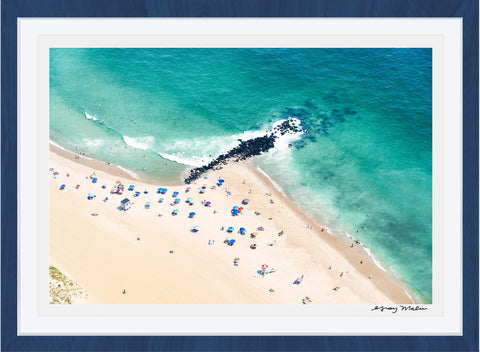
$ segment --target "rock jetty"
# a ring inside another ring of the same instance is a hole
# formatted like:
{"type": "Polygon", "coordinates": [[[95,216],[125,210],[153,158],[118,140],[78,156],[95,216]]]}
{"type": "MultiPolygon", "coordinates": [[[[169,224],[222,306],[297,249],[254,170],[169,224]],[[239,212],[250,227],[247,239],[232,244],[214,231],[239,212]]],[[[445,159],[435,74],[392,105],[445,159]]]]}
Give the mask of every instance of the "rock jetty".
{"type": "Polygon", "coordinates": [[[240,140],[240,144],[230,150],[226,153],[220,155],[215,159],[206,165],[194,168],[189,171],[187,177],[183,179],[186,184],[189,184],[197,179],[201,177],[201,175],[210,170],[219,169],[229,161],[237,162],[262,153],[265,152],[274,147],[275,141],[281,136],[301,132],[302,130],[299,126],[298,120],[290,118],[276,125],[262,136],[250,139],[246,141],[240,140]]]}

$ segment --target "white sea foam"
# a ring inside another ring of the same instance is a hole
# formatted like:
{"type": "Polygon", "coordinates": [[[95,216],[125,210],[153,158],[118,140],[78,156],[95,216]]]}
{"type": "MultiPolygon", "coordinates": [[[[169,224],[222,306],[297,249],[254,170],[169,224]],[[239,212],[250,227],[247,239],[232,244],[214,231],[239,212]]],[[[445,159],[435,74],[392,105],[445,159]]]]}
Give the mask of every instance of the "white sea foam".
{"type": "Polygon", "coordinates": [[[280,185],[279,185],[265,172],[257,165],[257,170],[267,178],[277,190],[281,192],[285,197],[288,197],[280,185]]]}
{"type": "Polygon", "coordinates": [[[95,116],[97,115],[91,115],[86,112],[85,113],[85,118],[89,120],[96,121],[99,119],[95,116]]]}
{"type": "Polygon", "coordinates": [[[371,258],[374,263],[381,269],[386,272],[387,271],[380,263],[375,257],[372,253],[367,247],[363,246],[362,247],[367,253],[371,258]]]}
{"type": "Polygon", "coordinates": [[[274,143],[274,147],[269,152],[269,156],[275,158],[273,159],[282,160],[288,158],[291,150],[290,147],[292,143],[300,138],[304,131],[301,127],[299,119],[290,117],[286,120],[280,120],[274,123],[272,130],[273,130],[275,136],[277,137],[274,143]],[[275,128],[285,122],[285,121],[289,121],[290,125],[297,127],[298,131],[287,130],[282,136],[281,131],[276,131],[275,128]]]}
{"type": "Polygon", "coordinates": [[[185,153],[180,152],[176,154],[158,153],[162,158],[182,164],[189,166],[198,167],[209,163],[211,159],[205,159],[201,157],[190,156],[186,156],[185,153]]]}
{"type": "Polygon", "coordinates": [[[206,165],[222,154],[238,146],[240,143],[239,139],[246,140],[265,135],[265,131],[247,131],[239,134],[224,136],[216,136],[205,138],[196,138],[177,140],[162,146],[162,151],[158,153],[161,156],[166,159],[190,166],[197,167],[206,165]]]}
{"type": "Polygon", "coordinates": [[[83,145],[84,145],[88,148],[98,148],[103,146],[104,144],[104,140],[102,139],[91,139],[83,138],[82,141],[83,145]]]}
{"type": "Polygon", "coordinates": [[[140,177],[134,172],[130,170],[125,168],[118,165],[117,166],[118,168],[126,172],[131,176],[136,179],[140,180],[140,177]]]}
{"type": "Polygon", "coordinates": [[[123,136],[123,141],[128,145],[134,148],[145,150],[150,149],[153,145],[155,139],[153,136],[137,137],[133,137],[123,136]]]}
{"type": "Polygon", "coordinates": [[[58,148],[68,152],[70,152],[70,151],[58,144],[51,140],[48,142],[58,148]]]}
{"type": "MultiPolygon", "coordinates": [[[[206,165],[219,156],[240,145],[240,140],[244,141],[263,136],[270,131],[271,131],[278,137],[275,142],[273,157],[286,152],[289,148],[290,143],[299,137],[303,132],[297,132],[289,131],[282,136],[279,131],[274,131],[274,129],[287,120],[279,120],[270,127],[258,130],[247,131],[229,136],[214,136],[206,138],[196,138],[177,140],[167,144],[162,145],[161,150],[158,154],[166,159],[189,166],[198,167],[206,165]]],[[[300,120],[289,118],[291,124],[300,127],[300,120]]]]}

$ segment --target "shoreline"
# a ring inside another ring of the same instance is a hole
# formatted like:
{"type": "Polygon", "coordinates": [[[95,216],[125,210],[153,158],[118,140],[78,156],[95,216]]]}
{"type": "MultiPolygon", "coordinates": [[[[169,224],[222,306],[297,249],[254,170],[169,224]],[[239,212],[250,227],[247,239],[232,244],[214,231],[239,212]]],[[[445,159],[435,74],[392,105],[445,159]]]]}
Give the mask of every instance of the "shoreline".
{"type": "MultiPolygon", "coordinates": [[[[290,197],[282,190],[280,186],[273,181],[253,160],[249,160],[247,164],[254,173],[258,169],[258,176],[264,178],[265,183],[270,184],[277,193],[277,196],[285,198],[286,202],[290,202],[291,206],[295,208],[299,217],[303,217],[303,218],[307,224],[312,223],[314,228],[322,234],[330,236],[331,241],[335,243],[335,248],[340,251],[343,251],[353,240],[352,236],[350,239],[346,233],[345,235],[333,234],[326,225],[322,225],[312,217],[308,215],[308,211],[290,197]],[[321,231],[322,228],[327,230],[321,231]]],[[[393,272],[382,263],[379,263],[377,258],[371,253],[369,248],[360,243],[360,245],[354,245],[353,249],[361,258],[368,257],[373,262],[376,267],[385,272],[392,282],[401,287],[406,295],[416,304],[425,304],[415,292],[404,282],[397,278],[393,272]]],[[[347,259],[353,264],[354,259],[345,251],[347,259]]],[[[358,260],[359,257],[355,258],[358,260]]]]}
{"type": "MultiPolygon", "coordinates": [[[[346,246],[354,240],[354,239],[351,235],[346,233],[342,235],[340,234],[333,234],[326,225],[322,225],[312,216],[310,216],[308,210],[304,209],[303,207],[284,192],[280,185],[270,178],[270,176],[260,168],[258,164],[256,164],[254,160],[250,160],[247,164],[253,171],[258,170],[258,174],[264,178],[265,178],[266,182],[271,184],[276,191],[282,196],[292,203],[297,209],[299,213],[315,225],[317,229],[326,228],[326,233],[340,240],[342,244],[346,246]]],[[[409,287],[407,283],[403,281],[394,273],[392,269],[388,268],[385,264],[380,262],[377,257],[375,257],[370,248],[363,245],[361,242],[359,246],[355,245],[353,248],[362,255],[367,256],[375,263],[375,265],[388,274],[395,283],[401,286],[404,291],[409,297],[411,300],[417,304],[431,304],[423,300],[422,300],[418,294],[409,287]]]]}
{"type": "MultiPolygon", "coordinates": [[[[256,164],[252,159],[242,163],[230,163],[219,170],[209,172],[210,176],[224,177],[228,183],[227,189],[232,184],[232,191],[238,192],[243,197],[249,197],[248,188],[269,190],[271,197],[260,194],[255,194],[255,199],[263,202],[262,197],[266,200],[275,199],[274,204],[280,203],[281,208],[262,203],[262,220],[275,223],[274,228],[284,228],[287,236],[275,237],[291,250],[306,253],[312,262],[310,266],[315,266],[320,259],[323,245],[328,246],[348,263],[357,276],[367,277],[373,274],[373,279],[366,281],[365,285],[370,286],[393,302],[406,303],[412,303],[412,299],[400,281],[389,271],[384,271],[376,265],[366,251],[356,244],[352,250],[347,244],[347,237],[344,239],[321,230],[322,226],[306,215],[298,204],[278,190],[268,177],[258,170],[256,164]],[[288,215],[297,222],[291,224],[278,221],[276,217],[279,213],[283,213],[283,209],[288,209],[288,215]],[[310,247],[309,241],[318,241],[312,236],[316,236],[321,243],[310,247]],[[241,180],[242,176],[244,180],[251,179],[256,182],[243,184],[241,180]],[[313,225],[311,229],[306,229],[306,224],[313,225]],[[300,235],[292,235],[296,232],[304,232],[300,235]],[[299,231],[301,225],[304,231],[299,231]],[[360,260],[364,263],[359,265],[360,260]],[[318,254],[314,251],[318,249],[318,254]]],[[[164,182],[145,179],[135,179],[117,166],[86,158],[74,159],[74,153],[62,149],[50,143],[50,153],[56,155],[60,165],[68,164],[68,160],[82,168],[90,168],[105,174],[105,177],[126,179],[134,183],[140,183],[156,187],[160,184],[168,185],[164,182]]],[[[55,258],[53,261],[61,271],[66,270],[55,258]]],[[[180,182],[173,187],[187,187],[180,182]]],[[[51,188],[51,192],[57,193],[56,188],[51,188]]],[[[245,292],[244,296],[251,296],[250,292],[245,292]]],[[[207,180],[199,178],[198,183],[207,180]]],[[[297,265],[296,258],[291,258],[297,265]]],[[[317,300],[314,303],[325,303],[317,300]]],[[[197,182],[191,185],[193,189],[197,182]]],[[[95,297],[95,292],[91,296],[95,297]]]]}
{"type": "Polygon", "coordinates": [[[49,150],[54,153],[66,159],[72,160],[87,167],[109,173],[110,175],[125,179],[134,182],[141,182],[153,185],[162,184],[174,186],[180,186],[184,184],[179,178],[178,182],[169,182],[158,179],[158,180],[146,177],[145,175],[141,174],[140,175],[133,171],[116,164],[100,161],[84,155],[67,150],[51,140],[49,142],[49,150]],[[133,172],[137,177],[132,176],[133,172]],[[74,158],[78,155],[78,159],[74,158]]]}

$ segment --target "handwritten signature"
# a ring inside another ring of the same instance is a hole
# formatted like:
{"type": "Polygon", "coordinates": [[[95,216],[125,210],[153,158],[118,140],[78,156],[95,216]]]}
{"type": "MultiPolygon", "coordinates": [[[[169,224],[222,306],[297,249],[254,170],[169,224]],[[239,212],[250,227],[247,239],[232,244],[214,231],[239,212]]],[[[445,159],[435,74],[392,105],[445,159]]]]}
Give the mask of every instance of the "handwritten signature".
{"type": "Polygon", "coordinates": [[[375,307],[370,310],[373,311],[390,312],[393,314],[397,313],[399,311],[421,311],[428,310],[428,308],[426,307],[421,306],[417,305],[413,306],[414,305],[408,305],[388,306],[380,306],[376,305],[375,307]]]}

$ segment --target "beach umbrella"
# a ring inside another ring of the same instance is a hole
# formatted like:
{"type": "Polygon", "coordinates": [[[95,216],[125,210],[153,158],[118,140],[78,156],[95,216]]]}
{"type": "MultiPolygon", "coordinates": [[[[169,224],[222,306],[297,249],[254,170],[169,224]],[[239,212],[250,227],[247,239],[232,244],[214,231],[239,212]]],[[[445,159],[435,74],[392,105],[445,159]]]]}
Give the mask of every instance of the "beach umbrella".
{"type": "Polygon", "coordinates": [[[178,204],[181,200],[178,198],[177,198],[174,200],[175,204],[178,204]]]}
{"type": "Polygon", "coordinates": [[[189,203],[193,201],[193,199],[189,197],[189,198],[186,199],[186,202],[189,203]]]}
{"type": "Polygon", "coordinates": [[[229,243],[230,247],[231,246],[236,242],[234,239],[231,239],[229,243]]]}
{"type": "Polygon", "coordinates": [[[164,194],[167,192],[167,188],[162,188],[161,193],[164,194]]]}
{"type": "Polygon", "coordinates": [[[232,212],[235,216],[236,215],[241,212],[237,209],[233,209],[232,212]]]}
{"type": "Polygon", "coordinates": [[[139,190],[138,192],[137,190],[135,193],[135,196],[139,196],[140,194],[139,190]]]}
{"type": "Polygon", "coordinates": [[[176,191],[174,191],[172,195],[172,197],[174,197],[178,196],[179,193],[176,191]]]}
{"type": "Polygon", "coordinates": [[[173,210],[172,214],[177,215],[179,211],[180,210],[177,209],[173,210]]]}
{"type": "Polygon", "coordinates": [[[242,202],[242,204],[247,205],[249,203],[249,199],[244,199],[242,202]]]}
{"type": "Polygon", "coordinates": [[[144,192],[144,194],[148,194],[148,190],[145,189],[144,192]]]}
{"type": "Polygon", "coordinates": [[[225,182],[224,181],[223,179],[219,179],[218,182],[219,183],[221,184],[225,182]]]}
{"type": "Polygon", "coordinates": [[[245,227],[244,229],[243,227],[239,229],[239,231],[241,234],[245,234],[246,232],[245,227]]]}
{"type": "Polygon", "coordinates": [[[190,212],[189,215],[190,218],[192,218],[197,214],[194,212],[190,212]]]}
{"type": "Polygon", "coordinates": [[[243,207],[239,207],[238,209],[240,212],[243,211],[243,207]]]}
{"type": "Polygon", "coordinates": [[[234,205],[233,210],[238,209],[239,209],[238,206],[235,206],[234,205]]]}
{"type": "Polygon", "coordinates": [[[187,187],[185,191],[186,193],[190,191],[191,189],[191,187],[187,187]]]}
{"type": "Polygon", "coordinates": [[[193,227],[193,231],[197,232],[197,230],[198,232],[200,227],[197,225],[193,227]]]}
{"type": "Polygon", "coordinates": [[[163,202],[164,198],[159,198],[158,202],[161,203],[163,202]]]}
{"type": "Polygon", "coordinates": [[[130,185],[128,189],[129,191],[133,191],[135,187],[134,185],[130,185]]]}
{"type": "Polygon", "coordinates": [[[65,184],[63,184],[59,187],[62,189],[66,188],[65,187],[65,184]]]}
{"type": "Polygon", "coordinates": [[[234,231],[234,227],[230,227],[226,230],[229,232],[233,232],[234,231]]]}
{"type": "Polygon", "coordinates": [[[208,200],[205,204],[205,206],[210,206],[211,204],[210,200],[209,202],[208,200]]]}

